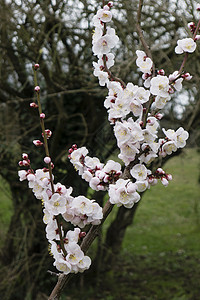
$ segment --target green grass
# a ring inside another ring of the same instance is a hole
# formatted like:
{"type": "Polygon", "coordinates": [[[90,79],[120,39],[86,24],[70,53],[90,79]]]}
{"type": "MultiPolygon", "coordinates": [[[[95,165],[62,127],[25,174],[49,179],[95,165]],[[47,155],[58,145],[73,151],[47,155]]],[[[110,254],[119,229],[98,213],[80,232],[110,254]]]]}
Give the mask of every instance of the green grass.
{"type": "Polygon", "coordinates": [[[172,158],[164,168],[167,172],[173,175],[173,179],[166,188],[161,183],[153,187],[145,193],[136,213],[133,226],[130,226],[127,231],[123,246],[124,251],[136,254],[157,253],[157,254],[170,251],[179,252],[185,252],[200,253],[200,185],[198,181],[199,175],[199,160],[200,154],[194,149],[190,149],[185,151],[181,156],[172,158]]]}
{"type": "Polygon", "coordinates": [[[5,235],[9,226],[10,220],[13,212],[12,205],[11,193],[10,192],[9,186],[5,180],[1,177],[0,178],[0,247],[4,241],[5,235]]]}

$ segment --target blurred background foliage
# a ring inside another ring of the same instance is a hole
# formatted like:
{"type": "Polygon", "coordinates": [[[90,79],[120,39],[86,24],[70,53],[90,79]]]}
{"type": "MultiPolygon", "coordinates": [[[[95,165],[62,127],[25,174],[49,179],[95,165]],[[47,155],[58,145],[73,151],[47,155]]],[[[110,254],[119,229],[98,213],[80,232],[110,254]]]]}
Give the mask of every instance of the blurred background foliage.
{"type": "MultiPolygon", "coordinates": [[[[92,193],[85,182],[81,180],[67,159],[67,150],[74,142],[80,147],[84,145],[89,149],[90,155],[99,157],[101,161],[117,156],[118,152],[112,129],[107,120],[107,115],[103,103],[107,92],[105,88],[101,88],[93,74],[92,62],[94,58],[91,50],[92,18],[101,4],[99,1],[79,0],[52,1],[48,0],[0,0],[0,137],[1,207],[2,211],[1,248],[0,294],[2,299],[45,299],[57,279],[46,273],[48,269],[53,270],[51,258],[48,253],[48,244],[45,237],[45,227],[42,221],[41,203],[34,198],[26,183],[19,182],[17,174],[17,166],[23,152],[29,153],[33,169],[42,168],[43,149],[36,149],[32,143],[33,139],[41,138],[38,115],[29,105],[34,99],[34,88],[32,67],[34,63],[39,63],[38,82],[41,88],[42,105],[46,115],[46,127],[54,132],[49,144],[52,159],[55,164],[55,181],[74,188],[73,195],[83,194],[102,202],[105,193],[92,193]]],[[[177,39],[192,35],[186,25],[191,21],[197,22],[199,16],[195,10],[196,0],[164,1],[145,0],[143,9],[142,26],[146,40],[150,47],[157,69],[163,68],[167,75],[180,68],[183,56],[175,54],[174,49],[177,39]]],[[[162,124],[164,128],[182,126],[190,132],[189,146],[195,148],[199,147],[200,133],[199,129],[200,125],[200,50],[198,49],[189,57],[185,70],[193,75],[192,81],[184,83],[184,88],[179,95],[175,94],[165,110],[165,117],[162,124]]],[[[116,76],[121,77],[124,81],[142,85],[141,77],[135,64],[136,56],[135,51],[141,47],[136,30],[137,1],[123,0],[114,2],[113,15],[113,25],[121,41],[115,50],[116,62],[112,70],[116,76]]],[[[116,209],[109,223],[106,223],[103,236],[100,236],[93,249],[94,267],[90,270],[97,275],[110,270],[121,250],[127,227],[132,223],[137,206],[134,206],[132,210],[116,209]]],[[[104,299],[119,299],[115,298],[101,298],[104,299]]]]}

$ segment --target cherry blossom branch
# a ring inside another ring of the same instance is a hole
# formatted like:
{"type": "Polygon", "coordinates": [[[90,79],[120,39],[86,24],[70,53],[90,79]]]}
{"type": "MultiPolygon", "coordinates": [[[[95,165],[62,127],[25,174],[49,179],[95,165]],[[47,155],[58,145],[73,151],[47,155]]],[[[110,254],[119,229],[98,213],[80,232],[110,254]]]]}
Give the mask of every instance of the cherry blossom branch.
{"type": "MultiPolygon", "coordinates": [[[[103,209],[103,218],[100,225],[92,225],[90,229],[87,234],[83,240],[81,244],[81,248],[84,253],[86,253],[89,248],[94,240],[98,236],[100,228],[112,210],[113,206],[108,200],[104,206],[103,209]]],[[[48,299],[49,300],[58,300],[60,297],[61,293],[65,286],[73,276],[74,274],[71,273],[66,275],[60,274],[59,273],[58,281],[53,290],[51,294],[48,299]]]]}
{"type": "MultiPolygon", "coordinates": [[[[44,145],[46,157],[50,157],[49,148],[48,149],[47,133],[46,135],[44,120],[45,116],[43,112],[42,113],[42,108],[40,98],[40,87],[38,86],[37,77],[37,71],[40,65],[36,64],[35,65],[33,68],[34,74],[34,78],[35,90],[37,97],[38,108],[40,119],[40,124],[41,126],[44,143],[44,145]]],[[[60,239],[60,245],[63,252],[66,257],[67,253],[65,249],[64,244],[61,227],[60,221],[58,216],[53,216],[55,217],[58,228],[58,232],[60,239]]],[[[56,193],[55,192],[53,180],[52,168],[51,161],[48,164],[48,168],[50,179],[51,188],[52,190],[52,194],[56,193]]]]}
{"type": "MultiPolygon", "coordinates": [[[[184,67],[189,55],[188,51],[187,54],[186,52],[182,63],[178,72],[180,74],[181,74],[184,68],[184,67]]],[[[199,20],[194,33],[192,38],[193,38],[194,41],[195,39],[197,34],[200,27],[200,18],[199,20]]]]}

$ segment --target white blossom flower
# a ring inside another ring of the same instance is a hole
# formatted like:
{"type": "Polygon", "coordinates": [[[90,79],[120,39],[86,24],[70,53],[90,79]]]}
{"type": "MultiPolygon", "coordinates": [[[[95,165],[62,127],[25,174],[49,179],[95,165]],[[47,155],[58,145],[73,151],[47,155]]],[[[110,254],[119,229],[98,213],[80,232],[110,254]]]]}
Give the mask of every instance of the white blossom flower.
{"type": "Polygon", "coordinates": [[[147,168],[142,164],[136,164],[130,171],[131,176],[135,178],[135,179],[139,181],[143,181],[146,180],[147,176],[147,168]]]}
{"type": "Polygon", "coordinates": [[[112,13],[108,10],[103,9],[99,9],[97,12],[97,18],[99,18],[102,22],[106,23],[111,21],[112,17],[112,13]]]}
{"type": "Polygon", "coordinates": [[[157,75],[157,76],[152,78],[150,84],[151,82],[150,92],[154,95],[156,95],[164,97],[168,97],[169,95],[168,91],[169,91],[170,86],[169,85],[169,80],[167,76],[165,76],[157,75]]]}
{"type": "Polygon", "coordinates": [[[79,261],[83,259],[84,255],[84,254],[80,247],[77,243],[73,242],[71,242],[67,245],[67,249],[68,255],[66,257],[66,261],[70,263],[72,265],[76,265],[79,261]]]}
{"type": "Polygon", "coordinates": [[[155,104],[156,108],[161,109],[162,109],[171,98],[169,94],[167,97],[157,96],[156,96],[155,100],[155,104]]]}
{"type": "Polygon", "coordinates": [[[27,171],[25,170],[22,170],[18,171],[18,173],[20,182],[21,181],[26,180],[27,179],[26,175],[27,177],[27,171]]]}
{"type": "Polygon", "coordinates": [[[178,40],[177,42],[177,46],[175,48],[175,53],[177,54],[181,54],[185,52],[191,53],[195,51],[196,47],[196,45],[195,41],[191,38],[185,38],[181,40],[178,40]]]}
{"type": "Polygon", "coordinates": [[[56,259],[53,265],[58,269],[56,270],[63,272],[63,274],[67,275],[68,274],[71,272],[71,264],[65,260],[63,259],[65,258],[61,258],[57,260],[56,259]]]}
{"type": "Polygon", "coordinates": [[[89,269],[89,268],[91,264],[91,260],[89,256],[84,256],[82,260],[79,261],[77,265],[79,269],[79,273],[80,271],[81,273],[86,270],[89,269]]]}
{"type": "Polygon", "coordinates": [[[170,155],[173,153],[171,152],[176,152],[177,150],[177,146],[176,146],[174,141],[169,141],[165,143],[164,143],[162,147],[162,151],[168,155],[170,155]]]}
{"type": "Polygon", "coordinates": [[[110,184],[108,194],[109,192],[110,201],[112,204],[116,204],[118,206],[124,205],[126,208],[130,208],[133,207],[134,203],[138,202],[140,200],[140,196],[136,191],[136,186],[130,180],[118,179],[115,184],[110,184]]]}
{"type": "Polygon", "coordinates": [[[182,148],[185,147],[186,143],[187,138],[188,140],[189,134],[189,133],[181,127],[176,131],[177,141],[176,139],[175,143],[178,148],[182,148]]]}
{"type": "Polygon", "coordinates": [[[60,193],[54,193],[49,200],[48,200],[44,202],[45,206],[45,208],[54,215],[62,214],[66,212],[66,197],[63,195],[58,194],[60,193]]]}
{"type": "Polygon", "coordinates": [[[142,192],[146,190],[148,187],[148,180],[144,180],[142,181],[136,181],[136,183],[135,183],[137,186],[137,190],[138,192],[142,192]]]}
{"type": "MultiPolygon", "coordinates": [[[[113,53],[109,53],[105,55],[106,63],[106,65],[108,69],[112,67],[114,64],[114,55],[113,53]]],[[[98,64],[104,66],[103,55],[101,54],[102,55],[98,55],[98,60],[99,58],[98,64]]]]}
{"type": "Polygon", "coordinates": [[[151,71],[153,64],[152,60],[148,57],[147,57],[145,52],[138,50],[137,49],[136,54],[138,58],[136,60],[136,64],[140,69],[141,72],[146,73],[151,73],[151,71]]]}

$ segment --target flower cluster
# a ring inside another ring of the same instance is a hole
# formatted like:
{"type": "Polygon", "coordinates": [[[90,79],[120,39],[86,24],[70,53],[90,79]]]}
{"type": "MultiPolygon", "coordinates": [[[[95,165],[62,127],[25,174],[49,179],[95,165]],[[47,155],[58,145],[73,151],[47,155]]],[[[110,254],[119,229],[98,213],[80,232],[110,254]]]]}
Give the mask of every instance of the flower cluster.
{"type": "Polygon", "coordinates": [[[94,200],[90,200],[83,196],[75,197],[75,198],[71,196],[72,188],[67,188],[63,185],[61,183],[53,184],[53,189],[49,173],[47,169],[37,169],[34,173],[34,170],[30,168],[30,161],[27,154],[23,153],[22,158],[23,160],[19,162],[19,165],[24,166],[28,166],[28,170],[21,170],[18,172],[20,181],[27,180],[29,188],[31,188],[36,198],[41,199],[44,209],[43,208],[44,215],[43,220],[46,225],[46,236],[51,246],[51,252],[55,260],[54,264],[58,270],[63,272],[66,274],[70,272],[82,272],[89,268],[91,261],[89,257],[85,256],[78,244],[78,236],[80,232],[80,229],[76,228],[73,234],[71,231],[67,232],[66,237],[61,225],[60,227],[56,218],[60,213],[64,219],[72,224],[81,228],[85,227],[88,224],[99,225],[103,216],[102,209],[94,200]],[[65,254],[60,246],[60,241],[61,235],[64,242],[64,248],[66,253],[65,254]]]}
{"type": "MultiPolygon", "coordinates": [[[[128,207],[132,207],[139,199],[137,192],[142,192],[156,183],[158,178],[166,186],[167,176],[153,176],[146,166],[159,156],[163,157],[185,146],[187,140],[189,135],[182,127],[176,131],[163,129],[163,132],[167,137],[158,139],[159,120],[164,116],[159,111],[164,108],[167,102],[171,100],[171,95],[176,91],[181,91],[183,81],[188,80],[192,78],[189,73],[182,74],[178,70],[166,77],[165,72],[162,68],[155,73],[152,59],[146,55],[145,51],[137,50],[136,53],[137,57],[136,64],[141,72],[143,73],[144,87],[137,86],[130,82],[126,85],[112,75],[109,69],[114,63],[114,56],[110,51],[116,44],[118,40],[114,30],[107,26],[112,18],[111,10],[112,5],[106,5],[96,13],[93,19],[95,29],[93,37],[93,54],[98,56],[98,63],[94,62],[94,75],[98,77],[100,85],[106,85],[108,89],[108,95],[105,100],[104,105],[108,110],[108,119],[114,128],[114,134],[117,140],[117,144],[120,150],[119,158],[128,166],[132,163],[134,167],[130,168],[131,181],[117,178],[111,183],[101,179],[101,177],[106,178],[101,171],[103,167],[97,159],[95,168],[87,166],[87,157],[83,155],[81,159],[75,160],[72,156],[71,161],[75,167],[79,163],[82,177],[86,179],[91,187],[97,190],[103,190],[108,188],[111,203],[128,207]],[[137,157],[139,164],[134,166],[134,162],[137,157]],[[92,185],[94,181],[96,186],[92,185]]],[[[194,40],[190,38],[178,41],[178,45],[175,49],[176,53],[189,52],[193,52],[197,46],[194,40]]]]}
{"type": "Polygon", "coordinates": [[[86,257],[78,244],[78,242],[82,234],[80,229],[79,228],[75,228],[72,232],[72,230],[68,231],[64,240],[64,243],[65,255],[59,245],[56,241],[52,240],[50,240],[50,253],[53,257],[55,259],[54,264],[54,265],[57,269],[65,274],[72,273],[82,272],[86,270],[90,267],[91,263],[91,258],[87,256],[86,257]]]}
{"type": "Polygon", "coordinates": [[[94,190],[98,191],[102,190],[102,191],[106,190],[109,184],[115,182],[120,176],[122,174],[121,170],[121,166],[119,163],[112,161],[114,160],[109,160],[105,165],[99,161],[99,159],[95,157],[92,158],[87,155],[88,154],[88,150],[84,147],[78,148],[78,149],[72,146],[73,147],[69,149],[69,155],[70,161],[73,165],[76,170],[77,170],[84,180],[88,182],[90,187],[94,190]]]}

